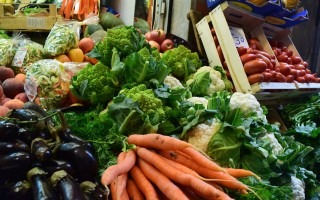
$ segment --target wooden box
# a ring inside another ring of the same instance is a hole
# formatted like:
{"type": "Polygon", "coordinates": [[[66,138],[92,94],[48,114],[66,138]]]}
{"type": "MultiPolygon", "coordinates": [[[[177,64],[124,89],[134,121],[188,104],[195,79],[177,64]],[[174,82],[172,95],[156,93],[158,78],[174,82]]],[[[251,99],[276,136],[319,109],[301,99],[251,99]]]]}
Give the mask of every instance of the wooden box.
{"type": "Polygon", "coordinates": [[[7,30],[11,30],[30,31],[34,31],[41,30],[50,31],[54,25],[60,17],[57,13],[56,5],[54,4],[49,4],[48,7],[49,15],[47,16],[35,17],[37,16],[31,17],[33,16],[15,16],[14,14],[9,16],[5,12],[5,6],[9,6],[6,4],[0,4],[0,29],[7,30]]]}
{"type": "MultiPolygon", "coordinates": [[[[251,93],[255,95],[258,100],[270,100],[283,98],[294,97],[299,94],[296,82],[286,83],[288,82],[264,82],[256,83],[251,85],[249,82],[233,39],[229,26],[234,26],[242,28],[244,32],[248,33],[253,37],[257,38],[260,42],[264,51],[273,57],[275,55],[268,41],[269,38],[277,37],[286,45],[293,50],[294,54],[299,55],[289,36],[290,30],[286,29],[273,28],[267,25],[262,17],[254,14],[230,4],[227,1],[220,4],[196,24],[197,30],[202,42],[210,66],[223,65],[211,33],[211,27],[215,28],[214,29],[224,57],[224,59],[228,68],[236,91],[244,93],[251,93]],[[267,27],[272,34],[268,35],[265,34],[267,27]]],[[[277,66],[280,64],[276,60],[277,66]]]]}

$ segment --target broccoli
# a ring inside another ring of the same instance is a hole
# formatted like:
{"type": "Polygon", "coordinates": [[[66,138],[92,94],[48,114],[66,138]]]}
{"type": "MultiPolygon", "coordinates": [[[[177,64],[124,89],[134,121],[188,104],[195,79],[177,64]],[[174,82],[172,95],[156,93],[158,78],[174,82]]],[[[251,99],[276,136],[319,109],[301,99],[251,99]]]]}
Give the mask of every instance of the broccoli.
{"type": "Polygon", "coordinates": [[[108,105],[107,110],[108,115],[117,123],[119,128],[119,132],[123,134],[138,133],[142,134],[157,130],[157,125],[164,120],[165,116],[165,108],[162,103],[162,101],[155,96],[152,89],[148,89],[145,84],[140,84],[130,89],[126,88],[122,89],[116,97],[114,97],[112,102],[108,105]]]}
{"type": "Polygon", "coordinates": [[[147,89],[146,85],[142,84],[139,85],[134,87],[130,89],[125,88],[119,92],[119,94],[123,94],[134,101],[138,102],[138,105],[141,110],[142,111],[150,117],[152,125],[153,124],[155,124],[161,121],[165,117],[165,113],[163,108],[162,101],[155,96],[152,89],[147,89]]]}
{"type": "Polygon", "coordinates": [[[194,73],[198,68],[202,66],[202,63],[197,53],[195,52],[191,52],[191,50],[182,45],[180,45],[177,47],[169,50],[164,53],[163,54],[161,59],[162,59],[167,66],[171,69],[172,73],[172,75],[181,80],[185,79],[188,75],[194,73]]]}
{"type": "Polygon", "coordinates": [[[100,103],[104,104],[111,100],[114,95],[116,91],[116,88],[112,81],[110,77],[110,73],[108,67],[99,62],[94,65],[89,64],[84,68],[75,76],[72,78],[71,82],[70,89],[76,96],[85,101],[95,105],[100,103]]]}
{"type": "Polygon", "coordinates": [[[96,48],[96,50],[100,57],[101,62],[108,66],[111,66],[111,60],[113,52],[112,51],[114,47],[118,50],[121,59],[125,58],[125,57],[134,52],[138,51],[142,48],[147,45],[145,39],[134,27],[130,26],[124,26],[122,27],[108,29],[106,35],[101,42],[97,43],[96,48]]]}

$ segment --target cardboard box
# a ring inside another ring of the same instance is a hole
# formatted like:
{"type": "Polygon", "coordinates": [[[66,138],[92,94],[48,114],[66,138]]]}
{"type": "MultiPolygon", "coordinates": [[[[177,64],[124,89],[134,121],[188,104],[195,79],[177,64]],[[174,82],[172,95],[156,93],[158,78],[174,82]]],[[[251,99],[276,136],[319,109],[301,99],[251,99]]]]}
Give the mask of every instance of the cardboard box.
{"type": "Polygon", "coordinates": [[[267,2],[261,5],[256,5],[252,3],[248,0],[231,0],[228,2],[236,5],[251,12],[264,16],[270,13],[278,12],[278,11],[282,10],[282,7],[278,0],[270,0],[267,2]]]}
{"type": "Polygon", "coordinates": [[[207,6],[211,11],[213,9],[217,6],[225,1],[226,0],[207,0],[207,6]]]}
{"type": "Polygon", "coordinates": [[[279,13],[272,13],[268,15],[265,16],[265,20],[266,22],[275,26],[283,28],[287,28],[292,27],[296,25],[306,21],[309,19],[308,15],[308,11],[303,8],[299,8],[299,9],[287,15],[283,16],[279,15],[279,13]]]}

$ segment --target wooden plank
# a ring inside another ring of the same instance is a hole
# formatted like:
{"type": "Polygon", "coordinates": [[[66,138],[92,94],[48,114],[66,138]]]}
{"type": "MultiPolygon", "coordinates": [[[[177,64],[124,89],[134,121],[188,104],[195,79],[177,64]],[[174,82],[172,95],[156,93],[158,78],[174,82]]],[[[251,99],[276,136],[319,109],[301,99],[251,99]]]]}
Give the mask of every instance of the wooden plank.
{"type": "Polygon", "coordinates": [[[201,39],[198,32],[197,27],[197,23],[204,17],[205,17],[202,13],[197,11],[191,10],[190,10],[187,16],[187,17],[191,22],[195,39],[197,45],[197,49],[201,56],[205,57],[206,55],[203,44],[202,45],[201,39]]]}
{"type": "Polygon", "coordinates": [[[218,52],[215,45],[213,38],[211,34],[210,28],[208,23],[208,19],[205,17],[196,24],[197,30],[201,39],[203,44],[206,44],[204,47],[207,57],[209,65],[212,67],[217,66],[222,66],[222,64],[219,58],[218,52]]]}
{"type": "Polygon", "coordinates": [[[225,17],[222,9],[220,5],[219,5],[208,14],[210,18],[214,28],[222,50],[225,60],[230,72],[231,77],[233,81],[236,91],[244,93],[252,93],[252,90],[247,78],[247,76],[242,66],[243,66],[241,61],[233,39],[229,29],[229,27],[225,17]]]}

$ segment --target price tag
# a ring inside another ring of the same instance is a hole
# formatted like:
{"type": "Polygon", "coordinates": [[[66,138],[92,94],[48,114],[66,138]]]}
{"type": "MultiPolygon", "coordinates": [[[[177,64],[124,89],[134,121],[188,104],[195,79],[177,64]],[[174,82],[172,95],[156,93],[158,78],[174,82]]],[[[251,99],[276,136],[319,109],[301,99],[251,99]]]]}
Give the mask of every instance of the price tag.
{"type": "Polygon", "coordinates": [[[22,65],[24,61],[27,51],[27,48],[23,47],[19,47],[12,61],[12,66],[18,67],[22,67],[22,65]]]}
{"type": "Polygon", "coordinates": [[[236,27],[229,26],[230,31],[234,41],[235,46],[238,47],[242,46],[248,48],[249,46],[244,33],[243,29],[236,27]]]}
{"type": "Polygon", "coordinates": [[[45,27],[45,18],[37,17],[28,17],[27,20],[27,27],[32,28],[41,29],[45,27]]]}

